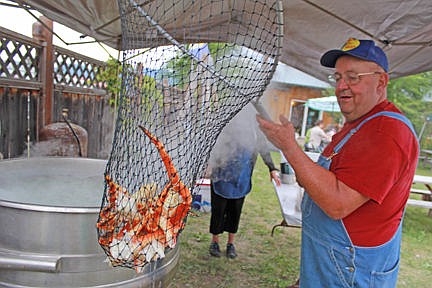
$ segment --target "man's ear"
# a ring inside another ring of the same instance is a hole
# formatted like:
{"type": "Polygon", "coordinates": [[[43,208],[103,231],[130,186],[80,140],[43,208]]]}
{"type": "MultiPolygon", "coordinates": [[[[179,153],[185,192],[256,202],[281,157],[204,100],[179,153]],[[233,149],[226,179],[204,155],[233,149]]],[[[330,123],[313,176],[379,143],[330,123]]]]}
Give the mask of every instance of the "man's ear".
{"type": "Polygon", "coordinates": [[[377,89],[380,95],[381,94],[386,90],[389,80],[389,74],[384,72],[379,75],[379,80],[378,84],[377,89]]]}

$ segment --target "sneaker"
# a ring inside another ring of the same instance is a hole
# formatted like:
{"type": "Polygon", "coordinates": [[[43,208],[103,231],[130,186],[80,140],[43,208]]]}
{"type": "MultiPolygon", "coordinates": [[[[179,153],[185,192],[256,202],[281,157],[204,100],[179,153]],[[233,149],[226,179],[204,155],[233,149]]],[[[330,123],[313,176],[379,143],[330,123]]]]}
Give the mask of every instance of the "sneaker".
{"type": "Polygon", "coordinates": [[[211,256],[218,257],[222,256],[221,255],[221,252],[219,246],[220,245],[216,242],[212,242],[210,246],[210,247],[209,251],[211,256]]]}
{"type": "Polygon", "coordinates": [[[235,246],[233,244],[229,243],[230,244],[227,244],[226,252],[226,256],[229,258],[233,259],[237,257],[236,251],[235,250],[235,246]]]}

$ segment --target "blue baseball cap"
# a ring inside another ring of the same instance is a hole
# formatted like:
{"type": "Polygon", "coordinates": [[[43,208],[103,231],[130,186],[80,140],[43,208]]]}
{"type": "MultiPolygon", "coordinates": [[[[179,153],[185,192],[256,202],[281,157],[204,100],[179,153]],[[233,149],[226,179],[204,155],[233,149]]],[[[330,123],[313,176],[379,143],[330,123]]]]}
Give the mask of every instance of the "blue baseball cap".
{"type": "Polygon", "coordinates": [[[388,73],[388,62],[387,57],[383,50],[379,47],[375,45],[374,41],[370,40],[359,40],[354,38],[350,38],[343,46],[340,50],[338,49],[327,51],[321,58],[320,62],[322,66],[334,68],[338,58],[345,55],[349,55],[363,60],[375,62],[380,66],[388,73]]]}

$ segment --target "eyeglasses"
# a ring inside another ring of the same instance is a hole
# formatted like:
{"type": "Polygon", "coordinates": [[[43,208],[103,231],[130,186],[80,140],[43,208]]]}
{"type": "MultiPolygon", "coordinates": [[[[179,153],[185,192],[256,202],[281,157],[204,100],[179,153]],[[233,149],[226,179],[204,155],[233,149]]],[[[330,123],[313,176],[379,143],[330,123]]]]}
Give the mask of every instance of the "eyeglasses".
{"type": "Polygon", "coordinates": [[[354,85],[360,82],[362,76],[373,75],[378,74],[378,75],[383,73],[379,72],[375,71],[376,72],[367,72],[363,73],[347,72],[343,74],[343,75],[339,73],[329,74],[328,79],[331,83],[335,85],[342,79],[344,80],[346,84],[350,85],[354,85]]]}

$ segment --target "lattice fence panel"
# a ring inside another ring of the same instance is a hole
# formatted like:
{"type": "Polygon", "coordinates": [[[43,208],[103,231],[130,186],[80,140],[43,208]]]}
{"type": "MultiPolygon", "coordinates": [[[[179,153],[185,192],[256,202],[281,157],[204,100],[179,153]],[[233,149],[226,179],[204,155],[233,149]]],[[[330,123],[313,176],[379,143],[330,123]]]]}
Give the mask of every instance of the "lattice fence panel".
{"type": "Polygon", "coordinates": [[[0,77],[11,79],[16,79],[38,81],[39,75],[39,63],[41,52],[41,48],[14,40],[8,38],[0,34],[0,77]]]}
{"type": "Polygon", "coordinates": [[[53,63],[54,69],[54,83],[57,84],[86,88],[98,88],[100,89],[105,88],[105,84],[99,81],[97,78],[98,73],[100,73],[105,66],[103,63],[80,56],[65,53],[64,51],[57,49],[55,51],[53,63]]]}

